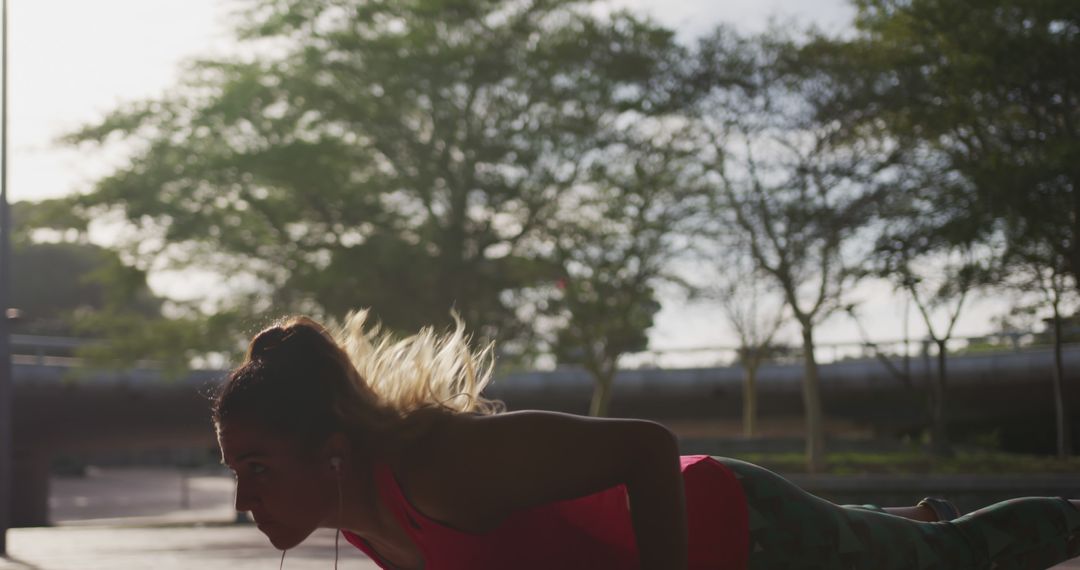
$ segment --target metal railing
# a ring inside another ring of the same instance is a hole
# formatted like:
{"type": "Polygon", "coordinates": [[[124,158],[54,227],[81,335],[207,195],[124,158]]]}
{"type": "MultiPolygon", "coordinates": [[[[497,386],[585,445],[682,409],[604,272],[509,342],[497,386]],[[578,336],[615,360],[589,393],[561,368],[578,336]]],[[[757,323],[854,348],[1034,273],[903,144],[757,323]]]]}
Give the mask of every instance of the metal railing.
{"type": "Polygon", "coordinates": [[[83,361],[74,355],[79,348],[100,343],[99,340],[82,338],[49,336],[14,334],[10,337],[13,364],[46,366],[73,367],[79,366],[83,361]]]}
{"type": "MultiPolygon", "coordinates": [[[[621,369],[724,367],[738,366],[739,347],[731,345],[704,345],[700,346],[655,348],[623,356],[619,364],[621,369]]],[[[874,360],[883,357],[899,360],[908,359],[912,361],[937,356],[937,347],[930,339],[890,340],[869,342],[853,341],[818,343],[814,350],[819,363],[824,364],[854,360],[874,360]]],[[[77,349],[103,342],[97,339],[17,334],[11,336],[13,364],[64,367],[78,367],[84,363],[77,355],[77,349]]],[[[1048,346],[1034,343],[1038,335],[1029,331],[1012,331],[979,336],[953,337],[948,344],[951,355],[988,354],[1048,350],[1048,346]]],[[[788,364],[802,362],[802,347],[795,344],[786,343],[780,346],[775,357],[765,362],[788,364]]],[[[1069,343],[1069,347],[1080,346],[1080,343],[1069,343]]]]}

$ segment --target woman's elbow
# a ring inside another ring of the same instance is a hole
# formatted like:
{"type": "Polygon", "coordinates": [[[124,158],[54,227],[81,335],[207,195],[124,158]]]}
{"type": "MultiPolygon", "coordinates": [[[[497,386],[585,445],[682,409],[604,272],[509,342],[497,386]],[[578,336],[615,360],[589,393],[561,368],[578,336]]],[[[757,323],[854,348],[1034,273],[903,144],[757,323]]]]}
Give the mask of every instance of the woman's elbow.
{"type": "Polygon", "coordinates": [[[679,445],[677,436],[667,427],[657,422],[641,420],[640,425],[640,433],[638,441],[638,452],[645,452],[652,456],[659,458],[677,458],[679,454],[679,445]]]}

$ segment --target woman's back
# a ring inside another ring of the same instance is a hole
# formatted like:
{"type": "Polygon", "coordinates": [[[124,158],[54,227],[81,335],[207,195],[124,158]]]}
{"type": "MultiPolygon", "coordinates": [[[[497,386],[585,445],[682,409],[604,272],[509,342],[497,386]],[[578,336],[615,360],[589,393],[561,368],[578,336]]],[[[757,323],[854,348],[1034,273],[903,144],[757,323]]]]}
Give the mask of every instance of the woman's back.
{"type": "MultiPolygon", "coordinates": [[[[450,570],[484,568],[516,568],[521,570],[560,568],[571,570],[603,568],[617,570],[639,568],[638,555],[625,487],[620,485],[582,497],[549,503],[515,512],[487,532],[470,532],[428,517],[405,496],[398,479],[387,464],[376,465],[377,490],[384,506],[390,509],[425,558],[427,570],[450,570]]],[[[748,545],[746,506],[738,482],[730,471],[707,456],[687,456],[681,462],[686,491],[690,546],[689,559],[691,569],[745,568],[748,545]]],[[[346,538],[386,568],[392,567],[370,545],[357,535],[345,532],[346,538]]]]}

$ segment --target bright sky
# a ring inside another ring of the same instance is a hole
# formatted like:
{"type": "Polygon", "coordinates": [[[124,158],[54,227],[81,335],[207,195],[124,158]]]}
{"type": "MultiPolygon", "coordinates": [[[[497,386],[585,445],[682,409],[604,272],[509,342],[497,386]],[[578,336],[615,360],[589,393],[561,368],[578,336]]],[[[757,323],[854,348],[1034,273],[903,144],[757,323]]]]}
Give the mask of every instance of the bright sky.
{"type": "MultiPolygon", "coordinates": [[[[166,90],[176,79],[180,63],[190,57],[226,51],[231,44],[224,21],[232,0],[8,0],[11,20],[10,63],[11,168],[10,193],[12,200],[51,197],[86,188],[86,182],[106,170],[81,154],[54,144],[56,137],[95,119],[122,102],[153,96],[166,90]]],[[[851,11],[841,0],[615,0],[609,4],[645,10],[689,37],[701,33],[722,20],[751,29],[761,29],[773,14],[834,28],[843,27],[851,11]]]]}
{"type": "MultiPolygon", "coordinates": [[[[232,0],[8,0],[10,17],[10,166],[9,193],[12,201],[40,199],[85,190],[94,178],[108,172],[111,159],[58,145],[55,139],[66,132],[95,120],[121,103],[161,94],[176,80],[181,62],[190,57],[225,52],[231,45],[224,20],[232,0]]],[[[853,11],[841,0],[608,0],[613,5],[645,10],[686,38],[695,36],[724,21],[746,30],[760,30],[773,18],[813,24],[835,32],[844,29],[853,11]]],[[[732,336],[720,323],[724,320],[718,310],[667,303],[652,334],[655,347],[676,347],[733,344],[732,336]]],[[[900,338],[900,313],[885,289],[866,291],[872,335],[877,338],[900,338]]],[[[841,318],[822,329],[821,341],[857,339],[854,329],[841,318]]],[[[986,330],[990,311],[973,309],[961,323],[960,334],[972,334],[986,330]]],[[[922,328],[912,325],[912,332],[917,335],[922,328]]]]}

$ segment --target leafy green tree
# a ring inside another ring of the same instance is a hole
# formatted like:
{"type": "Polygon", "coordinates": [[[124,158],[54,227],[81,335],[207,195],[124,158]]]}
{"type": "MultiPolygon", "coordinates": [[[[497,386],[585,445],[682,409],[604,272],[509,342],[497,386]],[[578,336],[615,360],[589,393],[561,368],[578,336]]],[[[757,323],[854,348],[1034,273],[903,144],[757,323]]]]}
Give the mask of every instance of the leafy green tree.
{"type": "Polygon", "coordinates": [[[235,361],[242,352],[244,338],[236,332],[252,325],[241,315],[224,312],[207,317],[189,309],[166,318],[160,314],[149,316],[140,314],[125,307],[109,306],[102,310],[78,315],[76,322],[77,332],[100,341],[79,348],[78,355],[86,359],[90,366],[124,371],[134,366],[155,368],[161,371],[166,379],[180,378],[194,368],[220,369],[235,361]]]}
{"type": "Polygon", "coordinates": [[[396,3],[355,0],[245,0],[235,31],[251,55],[193,63],[182,81],[165,97],[129,105],[69,137],[75,143],[129,142],[138,148],[130,163],[101,180],[82,202],[86,215],[117,214],[137,229],[127,249],[142,267],[195,268],[219,272],[237,294],[225,308],[238,313],[301,311],[323,318],[343,315],[350,308],[367,305],[386,326],[404,331],[449,321],[452,308],[487,338],[513,339],[528,334],[509,300],[513,291],[550,279],[549,266],[525,253],[525,244],[536,237],[544,220],[559,217],[562,197],[579,181],[582,156],[609,143],[596,136],[626,111],[650,112],[665,105],[666,86],[652,83],[659,69],[672,65],[673,34],[625,13],[602,18],[592,14],[587,1],[541,0],[509,3],[489,0],[404,0],[396,3]]]}
{"type": "Polygon", "coordinates": [[[965,183],[943,186],[941,203],[950,205],[942,213],[986,227],[1004,223],[1011,240],[1042,243],[1067,262],[1066,271],[1080,276],[1080,54],[1080,7],[1073,0],[857,0],[856,32],[852,38],[824,40],[813,45],[822,62],[848,85],[842,96],[835,99],[829,111],[843,116],[850,129],[872,129],[907,149],[933,169],[965,183]]]}
{"type": "MultiPolygon", "coordinates": [[[[19,243],[14,245],[12,253],[12,306],[20,310],[20,320],[16,330],[21,333],[60,336],[72,336],[78,333],[76,323],[78,315],[101,310],[107,305],[109,296],[113,294],[104,281],[121,265],[114,252],[101,247],[85,243],[19,243]]],[[[136,290],[129,290],[133,307],[138,306],[140,311],[154,311],[158,308],[142,276],[142,287],[136,290]]]]}
{"type": "Polygon", "coordinates": [[[695,162],[695,150],[682,145],[661,127],[646,133],[625,133],[624,142],[597,156],[587,184],[577,189],[563,217],[547,221],[551,242],[543,242],[559,272],[558,290],[547,312],[558,322],[553,349],[560,362],[580,364],[594,377],[594,391],[589,415],[604,416],[608,413],[620,356],[648,348],[647,333],[660,306],[656,291],[661,284],[678,281],[671,271],[671,260],[686,251],[686,237],[696,216],[705,210],[705,199],[695,162]]]}
{"type": "Polygon", "coordinates": [[[124,265],[117,253],[86,241],[84,222],[71,214],[70,199],[55,199],[38,202],[18,202],[12,205],[13,232],[12,239],[12,306],[19,309],[21,318],[17,331],[28,334],[71,336],[79,334],[79,320],[81,316],[100,311],[117,302],[125,303],[132,312],[148,316],[160,313],[161,300],[154,296],[147,285],[145,274],[124,265]]]}
{"type": "Polygon", "coordinates": [[[13,205],[12,305],[21,311],[16,331],[25,334],[81,337],[90,341],[76,350],[75,356],[84,357],[91,366],[125,369],[139,363],[158,367],[175,376],[198,364],[220,365],[224,359],[217,362],[199,361],[209,354],[227,352],[230,347],[240,348],[239,339],[229,333],[239,328],[234,316],[226,313],[206,318],[176,303],[167,303],[148,287],[146,272],[127,264],[117,252],[91,243],[87,238],[85,221],[72,214],[70,197],[36,202],[19,202],[13,205]],[[169,319],[162,314],[167,308],[171,314],[169,319]]]}
{"type": "MultiPolygon", "coordinates": [[[[922,229],[904,239],[902,249],[945,259],[961,248],[987,247],[1040,252],[1038,258],[1061,260],[1040,272],[1080,274],[1080,113],[1080,6],[1069,0],[1022,1],[1018,0],[856,0],[855,35],[842,38],[822,38],[806,47],[816,66],[844,85],[823,108],[829,117],[841,120],[849,137],[872,133],[896,147],[909,167],[902,177],[913,181],[903,193],[923,197],[927,206],[900,214],[922,229]]],[[[977,268],[961,266],[949,285],[954,300],[963,300],[963,288],[977,268]]],[[[904,289],[920,281],[901,272],[895,274],[904,289]]],[[[941,412],[935,412],[934,431],[944,439],[941,412]]],[[[945,354],[940,334],[930,329],[941,354],[945,354]]],[[[999,262],[984,256],[974,262],[985,265],[999,262]]],[[[938,386],[939,396],[930,399],[943,402],[944,386],[938,386]]],[[[1016,263],[1006,262],[1004,266],[1025,273],[1016,263]]]]}

